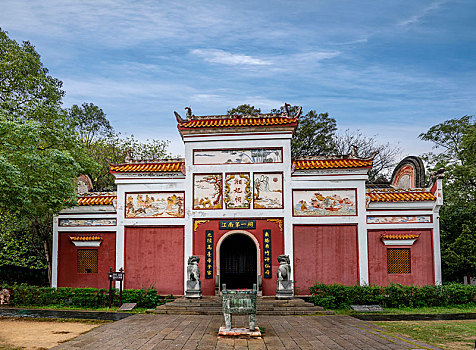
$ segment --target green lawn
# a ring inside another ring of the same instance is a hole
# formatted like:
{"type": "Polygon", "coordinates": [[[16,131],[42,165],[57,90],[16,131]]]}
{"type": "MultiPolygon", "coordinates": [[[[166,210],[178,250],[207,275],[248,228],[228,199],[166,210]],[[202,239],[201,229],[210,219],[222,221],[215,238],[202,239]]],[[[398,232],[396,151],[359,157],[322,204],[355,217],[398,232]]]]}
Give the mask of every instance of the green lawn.
{"type": "Polygon", "coordinates": [[[372,322],[385,329],[385,331],[391,334],[399,334],[405,336],[445,349],[459,350],[468,349],[473,349],[476,336],[476,320],[466,320],[462,321],[400,321],[372,322]]]}
{"type": "Polygon", "coordinates": [[[442,307],[432,307],[410,308],[384,308],[384,310],[380,312],[357,312],[350,309],[341,309],[333,310],[336,314],[343,315],[368,314],[439,314],[462,313],[476,313],[476,304],[459,305],[442,307]]]}

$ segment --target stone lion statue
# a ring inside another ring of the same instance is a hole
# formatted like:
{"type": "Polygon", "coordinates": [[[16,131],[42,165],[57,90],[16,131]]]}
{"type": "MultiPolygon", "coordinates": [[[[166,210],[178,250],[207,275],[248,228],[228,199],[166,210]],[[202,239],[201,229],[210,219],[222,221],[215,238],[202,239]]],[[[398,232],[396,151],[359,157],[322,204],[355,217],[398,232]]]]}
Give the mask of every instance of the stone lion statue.
{"type": "Polygon", "coordinates": [[[278,259],[279,265],[277,272],[277,275],[278,281],[286,281],[290,280],[290,275],[291,269],[289,256],[287,255],[281,255],[276,259],[278,259]]]}
{"type": "Polygon", "coordinates": [[[197,256],[190,256],[188,260],[187,273],[189,282],[190,281],[199,281],[200,279],[200,273],[198,264],[200,260],[201,259],[197,256]]]}

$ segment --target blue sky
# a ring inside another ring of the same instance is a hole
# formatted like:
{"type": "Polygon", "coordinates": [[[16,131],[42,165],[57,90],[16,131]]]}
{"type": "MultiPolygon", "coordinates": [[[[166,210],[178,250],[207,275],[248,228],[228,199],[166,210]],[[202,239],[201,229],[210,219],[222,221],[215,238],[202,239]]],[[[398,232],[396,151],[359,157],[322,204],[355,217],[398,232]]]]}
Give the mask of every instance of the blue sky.
{"type": "Polygon", "coordinates": [[[64,82],[65,107],[90,101],[104,109],[116,130],[140,138],[170,139],[172,153],[179,155],[183,150],[173,114],[174,109],[184,115],[184,106],[191,106],[195,115],[223,114],[230,108],[247,102],[266,112],[286,102],[302,106],[305,112],[311,109],[328,113],[337,120],[339,130],[360,129],[364,134],[397,144],[403,149],[402,156],[431,150],[431,144],[418,140],[418,134],[447,119],[476,113],[476,1],[413,1],[397,0],[375,1],[123,1],[119,0],[51,1],[1,0],[0,25],[16,41],[28,40],[35,45],[50,73],[64,82]]]}

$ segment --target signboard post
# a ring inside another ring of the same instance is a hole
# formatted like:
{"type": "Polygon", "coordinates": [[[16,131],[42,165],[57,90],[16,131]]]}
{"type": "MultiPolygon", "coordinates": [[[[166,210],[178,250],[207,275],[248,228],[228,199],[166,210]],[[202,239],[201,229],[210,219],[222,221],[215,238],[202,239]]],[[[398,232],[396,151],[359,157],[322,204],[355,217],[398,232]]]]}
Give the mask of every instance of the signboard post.
{"type": "Polygon", "coordinates": [[[122,267],[117,271],[113,271],[111,266],[108,274],[109,282],[109,308],[110,308],[112,304],[113,290],[112,286],[114,281],[119,281],[120,283],[120,305],[122,305],[122,293],[123,285],[124,271],[122,267]]]}

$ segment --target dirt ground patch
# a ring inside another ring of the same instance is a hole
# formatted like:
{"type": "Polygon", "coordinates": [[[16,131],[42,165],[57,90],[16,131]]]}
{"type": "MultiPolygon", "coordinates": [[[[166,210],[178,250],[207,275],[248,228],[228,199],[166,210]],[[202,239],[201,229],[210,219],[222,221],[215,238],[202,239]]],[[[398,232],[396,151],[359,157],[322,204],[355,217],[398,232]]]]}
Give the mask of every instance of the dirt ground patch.
{"type": "Polygon", "coordinates": [[[9,318],[0,318],[0,349],[26,349],[31,350],[48,349],[88,331],[100,325],[96,323],[71,322],[59,320],[52,320],[52,321],[25,319],[9,318]]]}

